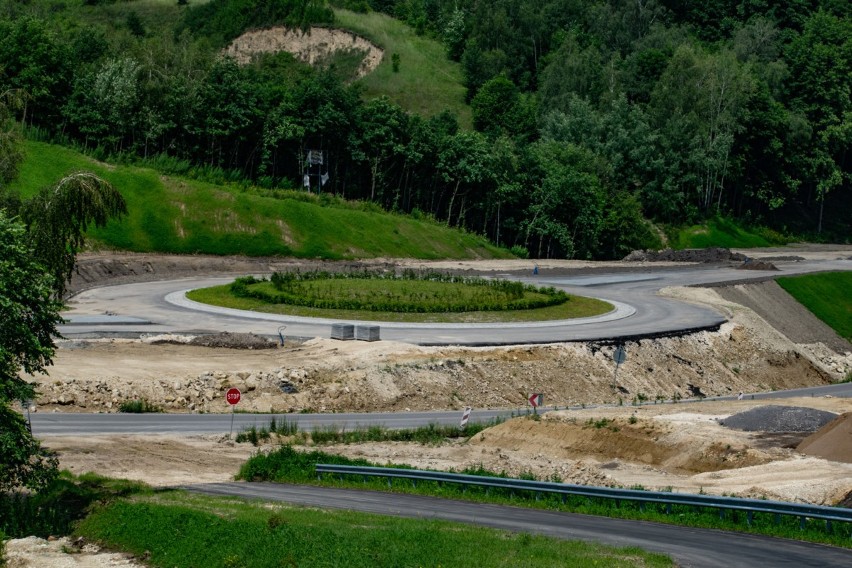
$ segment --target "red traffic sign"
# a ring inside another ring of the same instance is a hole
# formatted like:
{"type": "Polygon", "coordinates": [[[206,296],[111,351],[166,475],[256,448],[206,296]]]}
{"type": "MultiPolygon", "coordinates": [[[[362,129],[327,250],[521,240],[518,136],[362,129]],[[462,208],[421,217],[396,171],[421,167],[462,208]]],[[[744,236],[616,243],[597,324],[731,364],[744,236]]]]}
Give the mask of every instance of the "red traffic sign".
{"type": "Polygon", "coordinates": [[[543,401],[543,394],[539,393],[534,393],[529,396],[528,400],[534,409],[535,408],[542,405],[543,401]]]}
{"type": "Polygon", "coordinates": [[[226,393],[226,399],[227,403],[231,405],[235,405],[239,403],[241,398],[241,391],[237,388],[230,388],[226,393]]]}

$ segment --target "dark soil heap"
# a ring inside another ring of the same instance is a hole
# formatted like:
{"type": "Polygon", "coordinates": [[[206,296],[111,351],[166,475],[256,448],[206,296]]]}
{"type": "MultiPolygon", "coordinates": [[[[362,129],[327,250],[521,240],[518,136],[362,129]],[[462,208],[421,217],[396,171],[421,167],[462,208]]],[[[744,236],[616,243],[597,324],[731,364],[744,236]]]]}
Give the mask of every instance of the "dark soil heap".
{"type": "Polygon", "coordinates": [[[836,418],[836,414],[830,412],[801,407],[781,406],[769,405],[755,408],[732,416],[720,422],[721,425],[737,430],[767,432],[815,432],[836,418]]]}

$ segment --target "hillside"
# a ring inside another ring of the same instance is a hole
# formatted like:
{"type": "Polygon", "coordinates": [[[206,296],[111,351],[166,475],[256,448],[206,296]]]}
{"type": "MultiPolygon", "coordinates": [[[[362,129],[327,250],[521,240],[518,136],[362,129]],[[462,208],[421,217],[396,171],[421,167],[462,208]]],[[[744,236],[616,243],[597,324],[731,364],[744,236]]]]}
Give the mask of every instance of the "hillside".
{"type": "Polygon", "coordinates": [[[328,194],[373,203],[384,210],[425,214],[536,258],[619,259],[634,249],[659,247],[660,235],[678,232],[670,246],[751,246],[792,241],[849,242],[850,140],[844,133],[851,110],[848,85],[852,31],[849,3],[820,0],[788,6],[718,2],[706,9],[668,0],[648,4],[608,0],[580,2],[506,0],[498,3],[473,1],[339,0],[332,3],[283,0],[191,0],[183,5],[165,0],[32,1],[0,1],[0,92],[28,93],[26,109],[1,105],[40,139],[86,147],[93,155],[173,161],[222,173],[224,178],[266,188],[301,188],[308,149],[319,153],[328,194]],[[314,61],[283,52],[267,53],[242,64],[220,55],[229,44],[244,34],[272,28],[309,30],[319,27],[347,29],[371,41],[385,52],[376,70],[354,81],[362,61],[356,47],[314,61]]]}
{"type": "Polygon", "coordinates": [[[429,220],[382,212],[379,208],[326,195],[319,196],[300,191],[267,191],[251,187],[219,185],[162,175],[151,169],[103,164],[67,148],[36,142],[28,142],[19,177],[10,187],[25,196],[33,194],[39,188],[55,182],[68,172],[85,169],[92,171],[111,182],[123,195],[128,204],[129,216],[104,228],[89,231],[95,246],[140,252],[271,255],[334,259],[388,257],[437,258],[489,258],[510,256],[482,238],[443,226],[429,220]]]}

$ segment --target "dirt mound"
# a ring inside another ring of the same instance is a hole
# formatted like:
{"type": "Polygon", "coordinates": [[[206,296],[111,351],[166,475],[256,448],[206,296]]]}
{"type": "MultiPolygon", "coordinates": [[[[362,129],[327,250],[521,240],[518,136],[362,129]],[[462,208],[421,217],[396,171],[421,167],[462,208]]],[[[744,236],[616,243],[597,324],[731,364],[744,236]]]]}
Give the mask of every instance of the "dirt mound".
{"type": "Polygon", "coordinates": [[[808,408],[787,406],[763,406],[733,415],[720,422],[721,425],[734,429],[751,432],[815,432],[836,418],[836,414],[830,412],[808,408]]]}
{"type": "Polygon", "coordinates": [[[779,269],[771,262],[764,260],[755,260],[748,258],[736,269],[743,270],[759,270],[778,271],[779,269]]]}
{"type": "Polygon", "coordinates": [[[743,262],[748,259],[745,255],[738,253],[734,253],[726,248],[708,248],[706,249],[690,249],[680,250],[666,249],[658,251],[644,250],[633,251],[622,260],[627,261],[662,262],[688,262],[707,263],[732,261],[743,262]]]}
{"type": "MultiPolygon", "coordinates": [[[[799,452],[833,461],[852,463],[852,412],[847,412],[837,417],[800,443],[797,448],[799,452]]],[[[852,506],[852,493],[847,496],[848,506],[852,506]]]]}
{"type": "MultiPolygon", "coordinates": [[[[771,460],[766,452],[750,448],[731,437],[723,438],[717,435],[703,436],[684,436],[683,426],[668,421],[644,418],[603,417],[581,420],[569,415],[549,416],[540,420],[518,418],[488,429],[471,439],[470,444],[480,448],[495,448],[536,455],[544,455],[551,459],[593,459],[603,462],[619,461],[653,467],[666,472],[681,474],[719,471],[763,464],[771,460]]],[[[719,430],[716,425],[708,426],[719,430]]]]}
{"type": "Polygon", "coordinates": [[[277,344],[263,337],[248,333],[236,333],[225,332],[216,334],[199,336],[192,339],[189,343],[191,345],[207,347],[254,350],[259,349],[272,349],[277,347],[277,344]]]}
{"type": "Polygon", "coordinates": [[[383,57],[383,50],[365,39],[349,31],[315,27],[306,32],[296,29],[276,27],[269,29],[250,31],[237,38],[224,51],[242,64],[249,63],[255,54],[285,51],[304,62],[313,65],[323,61],[336,52],[343,51],[363,52],[364,56],[358,69],[358,77],[363,77],[377,68],[383,57]]]}

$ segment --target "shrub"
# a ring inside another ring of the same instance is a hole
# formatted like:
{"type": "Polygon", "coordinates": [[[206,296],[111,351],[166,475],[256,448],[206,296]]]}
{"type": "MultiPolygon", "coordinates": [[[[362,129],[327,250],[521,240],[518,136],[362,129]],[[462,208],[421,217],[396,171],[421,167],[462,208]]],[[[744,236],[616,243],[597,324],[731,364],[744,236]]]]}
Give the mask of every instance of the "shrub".
{"type": "Polygon", "coordinates": [[[163,408],[152,403],[146,399],[137,399],[135,400],[122,402],[119,407],[119,412],[124,413],[159,413],[163,412],[163,408]]]}

